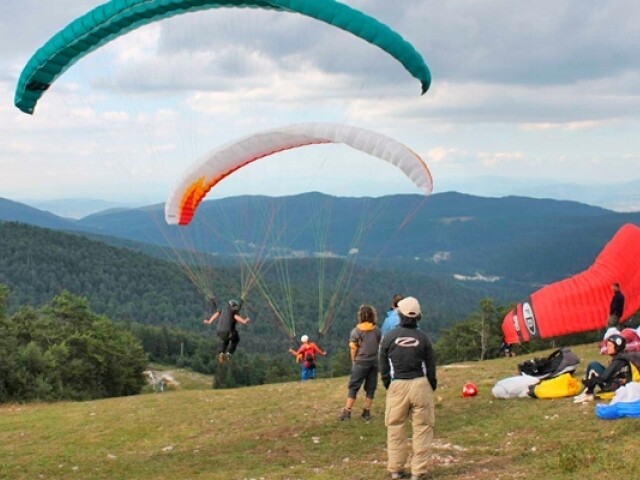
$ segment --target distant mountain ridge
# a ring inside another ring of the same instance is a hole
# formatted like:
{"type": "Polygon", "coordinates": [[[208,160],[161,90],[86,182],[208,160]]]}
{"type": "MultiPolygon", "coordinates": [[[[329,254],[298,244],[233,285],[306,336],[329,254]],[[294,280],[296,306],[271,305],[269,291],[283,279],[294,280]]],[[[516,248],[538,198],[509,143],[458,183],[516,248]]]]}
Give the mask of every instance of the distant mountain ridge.
{"type": "MultiPolygon", "coordinates": [[[[540,199],[550,199],[564,201],[573,201],[618,212],[631,212],[640,211],[640,178],[631,179],[627,181],[592,184],[583,184],[557,181],[552,178],[509,177],[496,175],[484,175],[471,178],[462,178],[450,177],[439,179],[436,185],[437,194],[448,192],[463,192],[474,196],[491,197],[519,196],[540,199]]],[[[46,200],[38,199],[13,199],[14,201],[70,219],[80,219],[95,213],[116,209],[129,209],[141,205],[139,201],[123,202],[89,198],[63,198],[46,200]]],[[[146,200],[147,204],[153,200],[146,200]]]]}
{"type": "Polygon", "coordinates": [[[5,221],[16,221],[38,226],[60,230],[65,229],[73,229],[75,226],[75,221],[60,217],[49,212],[43,211],[33,207],[6,199],[0,198],[0,220],[5,221]]]}
{"type": "Polygon", "coordinates": [[[82,218],[94,213],[103,211],[128,209],[132,206],[121,203],[97,199],[83,198],[66,198],[68,199],[44,200],[32,200],[26,199],[19,202],[41,210],[46,211],[65,218],[76,219],[82,218]]]}
{"type": "Polygon", "coordinates": [[[396,195],[378,198],[343,198],[314,193],[283,197],[243,196],[203,202],[189,227],[166,226],[162,204],[142,208],[101,212],[73,222],[0,198],[0,220],[12,220],[59,230],[75,231],[104,235],[153,245],[177,248],[194,248],[223,256],[249,252],[251,248],[277,255],[303,256],[326,255],[344,257],[355,254],[363,264],[433,272],[477,279],[498,277],[532,284],[550,282],[585,269],[621,225],[628,222],[640,225],[640,212],[620,213],[575,202],[517,197],[490,198],[450,192],[425,197],[417,195],[396,195]]]}
{"type": "Polygon", "coordinates": [[[541,199],[545,198],[549,199],[574,201],[600,207],[619,212],[627,212],[640,211],[640,178],[633,179],[623,182],[595,184],[586,185],[566,182],[560,183],[550,179],[536,179],[493,176],[483,176],[470,179],[444,179],[438,182],[440,192],[448,190],[461,191],[480,196],[496,196],[495,192],[502,192],[500,196],[515,195],[541,199]]]}

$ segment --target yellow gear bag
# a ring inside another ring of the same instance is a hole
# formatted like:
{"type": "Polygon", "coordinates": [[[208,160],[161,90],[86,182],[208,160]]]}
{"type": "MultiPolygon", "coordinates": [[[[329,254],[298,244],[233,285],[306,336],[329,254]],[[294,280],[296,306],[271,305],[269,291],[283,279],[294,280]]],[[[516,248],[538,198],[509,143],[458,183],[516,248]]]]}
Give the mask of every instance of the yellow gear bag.
{"type": "Polygon", "coordinates": [[[582,383],[578,380],[572,377],[570,373],[565,373],[556,377],[548,379],[545,379],[530,388],[530,396],[541,399],[548,398],[559,398],[575,396],[583,389],[582,383]]]}

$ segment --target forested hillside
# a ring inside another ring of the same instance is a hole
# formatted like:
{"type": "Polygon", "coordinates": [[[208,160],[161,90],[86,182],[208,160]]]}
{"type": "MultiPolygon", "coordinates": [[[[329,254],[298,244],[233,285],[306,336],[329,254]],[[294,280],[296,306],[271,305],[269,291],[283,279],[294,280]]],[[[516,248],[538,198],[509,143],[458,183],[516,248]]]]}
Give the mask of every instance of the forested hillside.
{"type": "MultiPolygon", "coordinates": [[[[319,362],[319,373],[324,376],[347,374],[349,365],[347,343],[349,332],[355,323],[355,312],[360,304],[368,303],[377,307],[381,322],[393,293],[411,294],[420,299],[424,314],[421,325],[435,340],[440,361],[445,363],[498,356],[501,337],[500,326],[508,299],[504,298],[503,286],[493,283],[459,282],[448,276],[397,270],[378,270],[353,266],[353,272],[339,290],[341,300],[325,337],[318,334],[323,319],[319,315],[320,303],[332,294],[330,286],[339,282],[346,260],[335,258],[323,259],[326,291],[319,294],[317,260],[305,258],[288,261],[288,295],[275,294],[282,285],[277,269],[266,267],[262,277],[265,286],[271,290],[270,302],[289,303],[295,319],[289,330],[284,329],[258,288],[250,291],[242,312],[253,319],[250,324],[239,328],[242,340],[234,362],[220,374],[214,358],[218,342],[214,328],[203,326],[202,319],[211,313],[211,306],[188,278],[182,266],[124,248],[111,246],[81,236],[10,222],[0,222],[0,283],[8,287],[8,315],[22,315],[18,308],[31,306],[38,309],[67,292],[87,299],[88,308],[128,328],[140,341],[150,360],[186,367],[215,376],[217,385],[223,388],[274,382],[295,378],[297,367],[286,349],[297,346],[301,334],[308,334],[329,352],[329,357],[319,362]]],[[[215,268],[212,287],[220,302],[237,297],[242,274],[239,267],[220,267],[215,268]]],[[[548,341],[525,347],[548,347],[548,341]]]]}
{"type": "MultiPolygon", "coordinates": [[[[128,249],[110,246],[83,237],[11,222],[0,223],[0,281],[10,288],[9,310],[21,305],[40,306],[65,290],[88,299],[94,312],[106,314],[115,321],[174,326],[211,335],[210,330],[201,325],[204,316],[210,314],[211,307],[187,277],[183,268],[172,262],[159,260],[128,249]]],[[[343,342],[354,322],[355,311],[362,302],[375,305],[382,317],[388,307],[391,296],[397,292],[411,293],[425,302],[426,317],[430,322],[430,328],[435,334],[441,328],[459,320],[476,307],[482,297],[491,296],[500,301],[506,300],[495,284],[460,283],[449,277],[389,270],[381,271],[355,267],[349,284],[338,292],[344,300],[327,335],[326,342],[343,342]]],[[[274,301],[290,300],[296,317],[295,334],[318,332],[318,268],[315,259],[299,259],[288,263],[291,291],[284,299],[274,293],[274,301]]],[[[247,327],[243,342],[259,352],[287,347],[288,335],[279,326],[260,292],[254,288],[247,297],[246,312],[255,320],[247,327]]],[[[238,268],[218,267],[211,278],[219,302],[239,295],[241,272],[238,268]]],[[[326,295],[330,294],[343,268],[342,259],[327,259],[325,267],[326,295]]],[[[273,292],[279,292],[280,281],[276,271],[267,269],[263,276],[273,292]]]]}
{"type": "Polygon", "coordinates": [[[115,325],[107,317],[94,315],[85,299],[74,296],[66,292],[57,296],[39,310],[26,305],[11,317],[6,314],[7,287],[0,282],[0,349],[2,356],[0,367],[0,403],[21,402],[32,400],[83,400],[108,397],[138,394],[146,383],[143,374],[149,360],[140,343],[123,325],[115,325]]]}
{"type": "Polygon", "coordinates": [[[0,219],[9,219],[37,225],[103,235],[173,249],[196,249],[213,253],[221,258],[258,253],[267,256],[311,257],[322,255],[349,258],[355,255],[358,265],[407,271],[500,277],[502,290],[508,296],[563,278],[587,268],[605,244],[625,222],[640,224],[640,213],[619,213],[575,202],[516,197],[486,198],[450,192],[425,197],[414,195],[399,195],[377,198],[342,198],[313,193],[280,198],[249,196],[204,201],[189,227],[166,226],[162,205],[122,211],[107,211],[73,222],[63,219],[53,222],[52,215],[9,201],[0,201],[0,219]]]}
{"type": "Polygon", "coordinates": [[[202,301],[191,284],[177,266],[167,262],[156,261],[144,255],[121,248],[110,247],[83,237],[11,222],[0,223],[0,281],[8,286],[11,292],[9,303],[10,309],[18,305],[32,305],[38,307],[65,290],[88,298],[95,312],[107,313],[116,320],[155,324],[171,323],[180,324],[199,314],[202,308],[202,301]]]}

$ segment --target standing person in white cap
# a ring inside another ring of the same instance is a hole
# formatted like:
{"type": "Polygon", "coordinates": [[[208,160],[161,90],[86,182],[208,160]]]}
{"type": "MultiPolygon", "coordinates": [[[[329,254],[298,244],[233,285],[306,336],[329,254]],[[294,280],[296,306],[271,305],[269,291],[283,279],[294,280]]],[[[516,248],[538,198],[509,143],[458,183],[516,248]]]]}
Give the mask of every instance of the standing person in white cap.
{"type": "Polygon", "coordinates": [[[318,345],[310,341],[308,335],[302,335],[301,340],[302,343],[298,350],[289,349],[289,352],[293,354],[296,358],[296,361],[302,364],[301,375],[301,380],[304,381],[315,378],[316,374],[315,370],[316,366],[315,364],[316,354],[326,355],[326,352],[321,349],[318,345]]]}
{"type": "Polygon", "coordinates": [[[410,478],[405,468],[409,454],[407,439],[407,421],[412,420],[412,434],[413,456],[411,462],[411,480],[425,480],[429,478],[428,469],[428,461],[431,455],[431,448],[435,418],[433,393],[437,387],[435,356],[432,344],[427,334],[417,328],[417,324],[421,317],[420,303],[414,297],[406,297],[397,304],[401,324],[384,336],[380,345],[379,364],[383,384],[387,389],[385,419],[387,430],[387,446],[388,456],[387,467],[392,479],[410,478]]]}

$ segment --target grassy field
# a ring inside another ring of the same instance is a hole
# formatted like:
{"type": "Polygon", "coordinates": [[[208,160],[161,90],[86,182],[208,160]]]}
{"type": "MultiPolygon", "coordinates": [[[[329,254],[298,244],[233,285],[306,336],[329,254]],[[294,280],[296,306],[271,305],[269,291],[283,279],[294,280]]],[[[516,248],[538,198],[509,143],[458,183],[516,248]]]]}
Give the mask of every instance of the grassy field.
{"type": "MultiPolygon", "coordinates": [[[[370,423],[360,419],[360,397],[350,423],[337,421],[346,393],[346,377],[227,390],[210,390],[211,378],[174,370],[170,372],[180,385],[165,392],[88,402],[0,406],[0,479],[387,479],[385,465],[384,388],[379,391],[370,423]]],[[[496,400],[491,395],[491,387],[499,380],[517,374],[517,363],[527,358],[513,358],[440,367],[438,374],[435,441],[431,468],[435,479],[608,479],[635,478],[640,468],[640,458],[636,453],[639,421],[629,419],[606,421],[596,419],[593,404],[572,404],[572,399],[540,400],[532,399],[496,400]],[[461,398],[461,387],[467,380],[478,384],[481,393],[475,398],[461,398]]],[[[589,360],[605,361],[594,344],[573,347],[582,360],[577,375],[581,375],[589,360]]]]}

